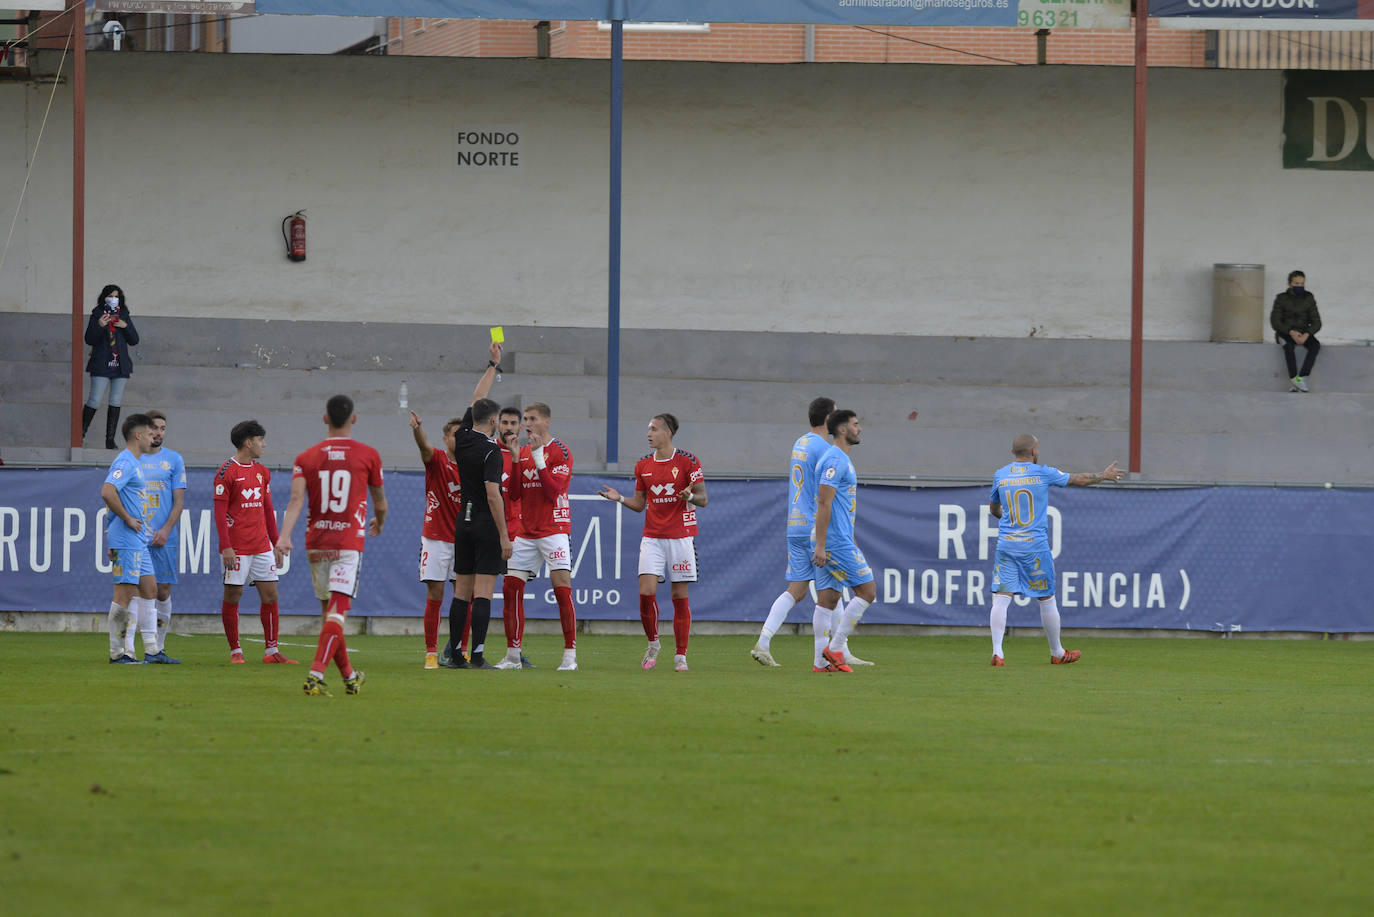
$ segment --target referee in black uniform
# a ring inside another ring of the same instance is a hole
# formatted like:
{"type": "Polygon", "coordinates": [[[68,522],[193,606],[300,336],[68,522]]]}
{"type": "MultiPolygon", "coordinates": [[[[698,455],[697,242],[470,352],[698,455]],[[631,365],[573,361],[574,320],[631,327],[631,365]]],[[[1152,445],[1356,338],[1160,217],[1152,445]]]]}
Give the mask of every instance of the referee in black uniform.
{"type": "Polygon", "coordinates": [[[470,655],[467,668],[494,669],[484,658],[484,645],[489,624],[491,599],[496,578],[505,573],[505,561],[511,556],[512,548],[505,519],[502,489],[503,462],[500,445],[495,439],[500,407],[494,400],[483,398],[473,403],[455,435],[455,454],[462,495],[462,503],[455,529],[454,571],[455,575],[454,596],[450,617],[450,648],[454,659],[461,659],[455,646],[462,633],[465,620],[471,618],[470,655]]]}

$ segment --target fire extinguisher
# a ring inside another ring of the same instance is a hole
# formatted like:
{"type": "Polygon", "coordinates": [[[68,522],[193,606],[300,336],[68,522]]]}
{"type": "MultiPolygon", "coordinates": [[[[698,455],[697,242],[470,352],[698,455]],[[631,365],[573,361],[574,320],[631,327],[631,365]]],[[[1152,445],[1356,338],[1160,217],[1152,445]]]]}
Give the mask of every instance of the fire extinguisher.
{"type": "Polygon", "coordinates": [[[288,259],[294,262],[301,262],[306,260],[306,222],[303,209],[283,219],[282,224],[282,234],[286,246],[288,259]]]}

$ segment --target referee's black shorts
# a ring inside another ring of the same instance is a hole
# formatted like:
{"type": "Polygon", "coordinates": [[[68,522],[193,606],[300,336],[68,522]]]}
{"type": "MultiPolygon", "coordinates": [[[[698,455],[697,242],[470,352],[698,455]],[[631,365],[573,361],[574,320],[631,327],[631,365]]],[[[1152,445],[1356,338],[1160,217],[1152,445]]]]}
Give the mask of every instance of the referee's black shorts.
{"type": "Polygon", "coordinates": [[[459,576],[472,575],[503,575],[506,571],[505,561],[501,555],[500,537],[494,519],[485,519],[467,522],[460,519],[455,526],[454,574],[459,576]]]}

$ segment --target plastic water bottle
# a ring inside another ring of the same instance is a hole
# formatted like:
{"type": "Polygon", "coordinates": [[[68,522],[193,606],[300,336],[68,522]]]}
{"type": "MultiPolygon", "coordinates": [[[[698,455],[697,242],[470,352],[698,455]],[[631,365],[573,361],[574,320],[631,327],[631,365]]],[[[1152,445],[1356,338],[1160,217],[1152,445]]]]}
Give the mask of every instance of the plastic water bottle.
{"type": "Polygon", "coordinates": [[[406,381],[404,379],[400,385],[398,400],[399,409],[403,411],[408,411],[408,389],[406,381]]]}

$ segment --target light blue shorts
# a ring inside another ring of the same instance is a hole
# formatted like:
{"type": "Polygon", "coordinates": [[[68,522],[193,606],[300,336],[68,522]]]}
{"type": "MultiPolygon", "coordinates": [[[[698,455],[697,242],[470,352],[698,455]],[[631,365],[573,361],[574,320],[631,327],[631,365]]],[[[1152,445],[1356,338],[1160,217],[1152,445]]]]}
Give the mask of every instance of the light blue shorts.
{"type": "Polygon", "coordinates": [[[828,548],[825,566],[813,567],[815,575],[814,582],[817,590],[828,589],[839,591],[847,587],[851,589],[874,580],[871,569],[862,552],[856,545],[849,543],[828,548]]]}
{"type": "Polygon", "coordinates": [[[1055,594],[1055,575],[1051,551],[1046,550],[1020,554],[1008,554],[1000,550],[996,552],[991,588],[993,592],[1003,592],[1041,598],[1055,594]]]}
{"type": "Polygon", "coordinates": [[[140,548],[113,548],[112,573],[115,584],[137,584],[142,576],[150,576],[154,574],[152,559],[148,546],[140,548]]]}
{"type": "Polygon", "coordinates": [[[153,569],[158,584],[178,584],[177,570],[179,566],[179,555],[178,532],[174,530],[166,545],[158,546],[149,545],[153,569]]]}
{"type": "Polygon", "coordinates": [[[812,543],[809,536],[795,536],[789,535],[787,539],[787,578],[788,582],[810,582],[815,575],[811,561],[812,551],[812,543]]]}

